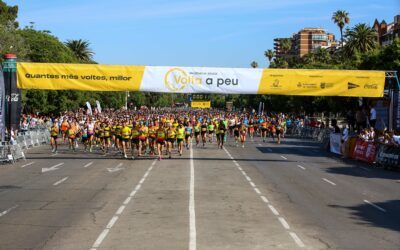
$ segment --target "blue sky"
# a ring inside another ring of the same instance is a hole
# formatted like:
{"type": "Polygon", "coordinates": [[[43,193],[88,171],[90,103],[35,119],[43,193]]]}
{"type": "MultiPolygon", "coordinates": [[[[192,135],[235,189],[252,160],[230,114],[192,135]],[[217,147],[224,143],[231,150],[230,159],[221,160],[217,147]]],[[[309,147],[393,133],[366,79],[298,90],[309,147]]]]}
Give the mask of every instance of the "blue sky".
{"type": "Polygon", "coordinates": [[[95,53],[94,59],[101,64],[117,64],[171,66],[247,67],[254,60],[258,62],[260,67],[265,67],[269,64],[263,54],[265,50],[273,48],[273,38],[278,37],[287,37],[305,27],[322,27],[335,34],[339,39],[339,29],[331,22],[331,16],[334,11],[342,8],[350,13],[351,25],[362,22],[372,25],[375,18],[382,19],[392,23],[394,15],[400,14],[400,0],[274,0],[196,0],[192,1],[176,0],[148,0],[144,1],[124,0],[67,0],[5,0],[6,4],[19,6],[19,21],[22,28],[34,21],[36,29],[49,30],[63,41],[70,39],[84,39],[89,41],[95,53]]]}

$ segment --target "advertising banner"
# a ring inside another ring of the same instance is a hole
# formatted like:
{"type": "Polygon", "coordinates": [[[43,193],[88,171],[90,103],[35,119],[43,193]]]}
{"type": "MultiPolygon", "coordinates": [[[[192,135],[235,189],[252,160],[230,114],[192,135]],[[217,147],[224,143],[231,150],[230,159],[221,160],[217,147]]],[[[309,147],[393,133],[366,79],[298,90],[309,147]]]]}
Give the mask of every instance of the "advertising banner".
{"type": "Polygon", "coordinates": [[[18,63],[18,87],[24,89],[42,89],[57,90],[68,89],[90,91],[134,91],[176,93],[208,93],[231,94],[266,94],[289,95],[320,96],[346,96],[369,97],[383,97],[385,71],[364,71],[330,70],[277,69],[216,68],[200,67],[137,66],[100,65],[96,64],[56,64],[34,63],[18,63]]]}
{"type": "Polygon", "coordinates": [[[339,134],[331,133],[330,136],[330,152],[341,155],[341,135],[339,134]]]}
{"type": "Polygon", "coordinates": [[[376,156],[376,163],[385,167],[395,167],[399,168],[400,166],[400,147],[391,146],[383,145],[379,145],[376,156]]]}
{"type": "Polygon", "coordinates": [[[375,161],[376,151],[377,147],[375,143],[361,140],[358,140],[356,143],[355,148],[354,146],[353,157],[354,159],[364,161],[369,163],[373,163],[375,161]]]}
{"type": "Polygon", "coordinates": [[[192,101],[191,103],[191,107],[194,108],[210,108],[211,106],[211,102],[209,101],[192,101]]]}

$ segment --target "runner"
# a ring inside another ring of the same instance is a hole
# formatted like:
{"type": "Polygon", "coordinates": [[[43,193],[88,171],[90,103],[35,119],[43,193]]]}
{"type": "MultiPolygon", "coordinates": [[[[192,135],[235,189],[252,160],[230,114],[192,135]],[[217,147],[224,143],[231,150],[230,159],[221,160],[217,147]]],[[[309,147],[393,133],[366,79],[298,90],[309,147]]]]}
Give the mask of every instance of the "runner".
{"type": "Polygon", "coordinates": [[[74,126],[71,124],[69,124],[68,129],[66,135],[67,133],[69,145],[69,149],[74,152],[76,151],[75,148],[75,146],[76,132],[77,134],[76,130],[75,126],[74,126]]]}
{"type": "Polygon", "coordinates": [[[219,123],[218,130],[219,128],[219,140],[218,147],[221,149],[223,149],[225,139],[226,129],[226,125],[223,119],[221,118],[220,122],[219,123]]]}
{"type": "Polygon", "coordinates": [[[131,145],[132,159],[135,159],[134,154],[135,147],[138,152],[137,155],[138,157],[141,156],[140,147],[140,138],[139,140],[140,133],[139,128],[139,124],[135,124],[137,123],[135,122],[134,121],[132,125],[133,127],[131,131],[132,136],[131,145]]]}
{"type": "Polygon", "coordinates": [[[51,137],[51,143],[52,153],[57,153],[57,146],[58,148],[57,141],[59,131],[57,125],[57,124],[55,121],[52,126],[50,131],[51,137]]]}
{"type": "Polygon", "coordinates": [[[67,134],[66,136],[67,131],[69,128],[69,124],[66,117],[65,119],[64,117],[62,124],[61,122],[61,127],[62,139],[63,143],[65,143],[67,138],[67,134]]]}
{"type": "Polygon", "coordinates": [[[104,129],[103,127],[104,133],[104,141],[103,148],[105,148],[104,155],[108,154],[109,153],[109,149],[111,146],[111,127],[109,122],[105,122],[104,125],[104,129]]]}
{"type": "Polygon", "coordinates": [[[240,134],[240,139],[242,146],[242,148],[244,148],[245,140],[246,142],[247,128],[246,126],[243,122],[242,125],[241,125],[239,130],[240,134]]]}
{"type": "Polygon", "coordinates": [[[178,147],[178,152],[180,156],[182,156],[183,148],[183,143],[185,136],[185,128],[182,123],[179,123],[179,124],[176,130],[176,135],[178,147]]]}
{"type": "Polygon", "coordinates": [[[195,136],[196,144],[196,148],[199,145],[200,141],[201,128],[201,124],[199,120],[197,120],[194,130],[195,130],[195,136]]]}
{"type": "Polygon", "coordinates": [[[159,161],[162,160],[162,156],[163,148],[165,145],[166,138],[166,134],[164,126],[164,123],[160,123],[160,125],[156,133],[157,133],[156,141],[157,145],[158,155],[159,156],[158,159],[159,161]]]}
{"type": "Polygon", "coordinates": [[[204,148],[205,146],[206,141],[207,129],[207,123],[206,119],[204,119],[202,124],[201,127],[201,138],[203,145],[204,148]]]}
{"type": "Polygon", "coordinates": [[[172,155],[172,148],[174,141],[175,143],[176,137],[176,132],[174,128],[172,127],[171,123],[167,123],[167,128],[166,132],[167,140],[167,152],[170,160],[172,158],[171,153],[172,155]]]}
{"type": "MultiPolygon", "coordinates": [[[[126,155],[127,150],[127,146],[129,143],[129,139],[130,141],[132,131],[131,130],[128,126],[128,122],[126,120],[123,124],[121,131],[121,137],[122,145],[123,155],[126,160],[127,156],[127,153],[126,155]]],[[[132,153],[132,158],[133,156],[133,151],[132,153]]]]}
{"type": "Polygon", "coordinates": [[[191,124],[190,123],[186,123],[185,128],[185,141],[187,150],[189,150],[191,142],[192,133],[193,129],[191,124]]]}

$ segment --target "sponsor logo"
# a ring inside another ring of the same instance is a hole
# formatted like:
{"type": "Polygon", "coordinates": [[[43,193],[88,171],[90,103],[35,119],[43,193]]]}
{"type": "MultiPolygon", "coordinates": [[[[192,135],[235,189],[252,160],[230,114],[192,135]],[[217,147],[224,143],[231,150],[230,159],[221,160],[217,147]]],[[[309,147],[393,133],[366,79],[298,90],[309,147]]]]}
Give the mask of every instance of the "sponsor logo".
{"type": "Polygon", "coordinates": [[[183,90],[187,85],[201,85],[202,83],[202,78],[197,77],[189,75],[185,70],[178,68],[172,68],[165,74],[164,81],[165,85],[170,91],[175,92],[183,90]]]}
{"type": "Polygon", "coordinates": [[[360,87],[360,85],[349,82],[348,83],[348,90],[360,87]]]}
{"type": "Polygon", "coordinates": [[[273,83],[272,84],[272,88],[277,89],[281,88],[281,87],[280,83],[278,79],[275,79],[273,83]]]}
{"type": "Polygon", "coordinates": [[[304,83],[298,82],[297,86],[298,88],[309,89],[313,89],[317,88],[317,84],[315,83],[304,83]]]}
{"type": "Polygon", "coordinates": [[[320,88],[323,89],[332,88],[333,87],[333,83],[329,83],[321,82],[320,84],[320,88]]]}
{"type": "Polygon", "coordinates": [[[365,84],[364,87],[364,89],[378,89],[378,85],[376,84],[365,84]]]}

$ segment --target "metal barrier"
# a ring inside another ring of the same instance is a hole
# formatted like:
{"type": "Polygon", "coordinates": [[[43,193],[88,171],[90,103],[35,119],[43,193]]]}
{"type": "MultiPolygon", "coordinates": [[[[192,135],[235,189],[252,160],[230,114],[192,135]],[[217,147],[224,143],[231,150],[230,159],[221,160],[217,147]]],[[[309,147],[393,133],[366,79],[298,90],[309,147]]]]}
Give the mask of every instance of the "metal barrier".
{"type": "Polygon", "coordinates": [[[41,129],[37,129],[18,134],[17,138],[16,138],[10,142],[2,142],[0,146],[0,163],[13,163],[20,159],[25,159],[26,151],[30,148],[36,147],[45,144],[49,143],[50,139],[50,134],[49,130],[44,128],[39,128],[41,129]]]}
{"type": "Polygon", "coordinates": [[[319,128],[307,127],[293,126],[287,129],[287,135],[298,137],[302,139],[312,139],[321,143],[325,143],[329,138],[331,131],[329,128],[319,128]]]}

